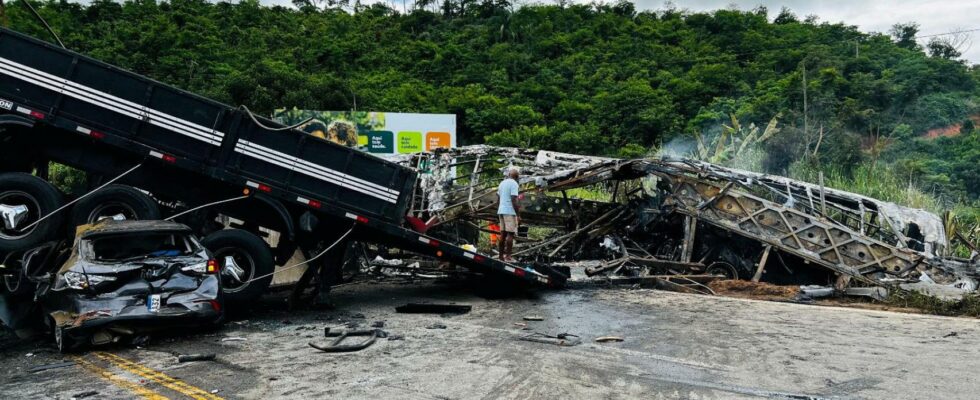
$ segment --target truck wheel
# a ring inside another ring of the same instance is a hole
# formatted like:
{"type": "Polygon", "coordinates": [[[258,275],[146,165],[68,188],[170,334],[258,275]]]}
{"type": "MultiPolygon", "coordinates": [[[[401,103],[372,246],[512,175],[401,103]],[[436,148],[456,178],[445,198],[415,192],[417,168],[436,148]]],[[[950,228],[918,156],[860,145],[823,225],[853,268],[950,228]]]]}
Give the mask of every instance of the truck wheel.
{"type": "Polygon", "coordinates": [[[210,234],[202,240],[202,244],[211,251],[221,268],[221,280],[225,303],[233,305],[244,305],[256,300],[266,291],[272,280],[272,275],[256,280],[252,279],[270,274],[274,271],[275,265],[273,254],[267,243],[257,236],[247,231],[236,229],[226,229],[210,234]]]}
{"type": "Polygon", "coordinates": [[[62,205],[63,201],[61,193],[49,183],[35,176],[24,173],[2,173],[0,177],[0,216],[3,220],[0,224],[0,253],[25,249],[52,239],[57,235],[64,218],[62,213],[55,213],[40,223],[25,230],[25,228],[62,205]]]}
{"type": "Polygon", "coordinates": [[[94,223],[104,219],[129,220],[154,220],[161,219],[161,214],[156,201],[146,194],[130,186],[122,185],[110,185],[95,192],[79,201],[74,207],[71,222],[72,234],[77,226],[94,223]]]}

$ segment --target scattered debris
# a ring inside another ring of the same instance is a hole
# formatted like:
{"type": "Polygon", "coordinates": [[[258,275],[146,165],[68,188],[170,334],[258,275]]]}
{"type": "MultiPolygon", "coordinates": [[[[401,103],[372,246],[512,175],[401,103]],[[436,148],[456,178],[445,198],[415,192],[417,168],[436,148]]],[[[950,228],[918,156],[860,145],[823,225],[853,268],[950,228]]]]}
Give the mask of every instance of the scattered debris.
{"type": "Polygon", "coordinates": [[[579,336],[566,333],[561,333],[553,336],[536,332],[535,332],[525,336],[519,337],[518,340],[556,345],[558,346],[569,347],[581,344],[581,340],[579,336]]]}
{"type": "Polygon", "coordinates": [[[48,370],[61,368],[75,365],[75,362],[63,362],[59,363],[56,363],[38,366],[30,368],[28,372],[34,373],[48,370]]]}
{"type": "Polygon", "coordinates": [[[834,295],[836,291],[833,287],[828,286],[812,285],[805,285],[800,287],[800,294],[808,298],[813,299],[827,297],[834,295]]]}
{"type": "Polygon", "coordinates": [[[736,296],[740,295],[754,298],[767,299],[787,300],[796,297],[801,289],[797,286],[781,286],[768,283],[737,280],[723,280],[711,282],[707,285],[717,293],[722,293],[736,296]]]}
{"type": "Polygon", "coordinates": [[[543,317],[539,316],[524,316],[523,319],[525,321],[543,321],[543,317]]]}
{"type": "Polygon", "coordinates": [[[426,327],[426,329],[447,329],[447,326],[443,324],[439,323],[435,323],[426,327]]]}
{"type": "Polygon", "coordinates": [[[324,333],[326,337],[337,337],[327,345],[321,345],[311,342],[308,343],[309,346],[321,351],[330,353],[351,352],[362,350],[370,346],[380,337],[386,337],[387,333],[378,329],[362,330],[345,330],[337,331],[326,328],[324,333]],[[342,344],[348,337],[360,337],[365,336],[369,337],[364,341],[352,344],[342,344]]]}
{"type": "Polygon", "coordinates": [[[885,300],[888,296],[888,292],[887,288],[875,286],[876,287],[848,287],[844,289],[844,294],[850,296],[856,296],[867,297],[879,301],[885,300]]]}
{"type": "Polygon", "coordinates": [[[616,336],[603,336],[595,339],[595,342],[601,343],[614,342],[623,342],[624,338],[616,336]]]}
{"type": "Polygon", "coordinates": [[[130,341],[130,345],[138,348],[145,347],[149,344],[151,337],[148,335],[141,335],[132,337],[130,341]]]}
{"type": "Polygon", "coordinates": [[[243,337],[226,337],[219,340],[222,342],[229,342],[246,341],[247,339],[243,337]]]}
{"type": "Polygon", "coordinates": [[[85,391],[87,392],[82,392],[71,396],[71,399],[81,399],[97,395],[100,392],[94,391],[85,391]]]}
{"type": "Polygon", "coordinates": [[[528,324],[526,323],[514,323],[513,325],[517,327],[526,329],[528,326],[528,324]]]}
{"type": "Polygon", "coordinates": [[[942,337],[945,338],[958,336],[958,333],[954,331],[947,334],[942,337]]]}
{"type": "MultiPolygon", "coordinates": [[[[584,270],[589,278],[619,284],[651,283],[662,289],[709,294],[717,291],[710,283],[716,280],[740,280],[797,286],[837,282],[835,294],[846,294],[847,286],[889,288],[900,284],[951,285],[963,292],[976,291],[980,258],[963,259],[950,256],[950,243],[940,216],[863,196],[797,180],[733,169],[690,159],[660,158],[626,160],[480,145],[405,156],[401,163],[411,166],[426,165],[411,210],[413,216],[428,222],[429,233],[455,242],[478,243],[481,233],[494,234],[496,186],[504,169],[514,165],[522,170],[522,223],[541,231],[534,237],[519,237],[513,255],[525,263],[599,261],[584,270]],[[592,200],[572,198],[572,191],[586,192],[592,200]]],[[[764,295],[792,298],[799,289],[779,289],[764,295]]],[[[873,288],[854,291],[880,299],[883,292],[873,288]]]]}
{"type": "Polygon", "coordinates": [[[392,334],[387,337],[387,339],[390,341],[404,340],[406,338],[402,335],[392,334]]]}
{"type": "Polygon", "coordinates": [[[178,362],[182,363],[186,362],[201,361],[210,361],[216,359],[216,354],[212,353],[208,353],[206,354],[194,354],[178,355],[178,362]]]}
{"type": "Polygon", "coordinates": [[[372,323],[371,327],[374,328],[384,328],[385,324],[385,321],[376,321],[372,323]]]}
{"type": "Polygon", "coordinates": [[[418,313],[441,314],[464,314],[470,312],[473,306],[467,305],[445,304],[415,303],[409,303],[402,306],[396,307],[396,312],[401,313],[418,313]]]}

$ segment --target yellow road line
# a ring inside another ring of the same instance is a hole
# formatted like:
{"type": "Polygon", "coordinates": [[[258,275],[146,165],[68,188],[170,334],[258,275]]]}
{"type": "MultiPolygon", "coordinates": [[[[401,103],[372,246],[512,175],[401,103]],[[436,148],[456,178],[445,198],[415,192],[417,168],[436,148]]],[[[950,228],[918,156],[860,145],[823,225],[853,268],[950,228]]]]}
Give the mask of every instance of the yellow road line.
{"type": "Polygon", "coordinates": [[[168,400],[166,397],[152,390],[134,382],[130,381],[96,365],[89,362],[78,356],[72,356],[75,363],[88,371],[113,384],[128,390],[134,393],[142,399],[155,400],[168,400]]]}
{"type": "Polygon", "coordinates": [[[196,400],[223,400],[222,398],[207,391],[191,385],[163,373],[110,353],[102,352],[95,352],[94,355],[99,358],[112,364],[121,369],[149,380],[196,400]]]}

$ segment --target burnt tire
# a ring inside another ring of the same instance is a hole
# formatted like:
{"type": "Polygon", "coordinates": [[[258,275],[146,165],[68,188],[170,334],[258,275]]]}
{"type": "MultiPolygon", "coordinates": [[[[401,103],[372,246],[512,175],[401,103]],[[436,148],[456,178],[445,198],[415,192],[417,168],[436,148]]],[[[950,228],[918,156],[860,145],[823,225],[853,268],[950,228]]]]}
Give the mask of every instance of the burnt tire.
{"type": "Polygon", "coordinates": [[[77,226],[97,222],[102,219],[120,215],[127,220],[156,220],[161,219],[161,212],[155,200],[148,195],[130,186],[113,184],[105,187],[80,200],[74,207],[72,213],[70,230],[73,235],[77,226]]]}
{"type": "Polygon", "coordinates": [[[22,229],[33,223],[42,217],[58,209],[63,203],[63,196],[53,185],[38,177],[24,173],[2,173],[0,177],[0,204],[7,206],[26,206],[26,212],[14,228],[7,228],[6,223],[0,221],[0,253],[26,249],[44,242],[51,240],[57,236],[64,220],[64,213],[55,213],[35,226],[28,229],[22,229]]]}
{"type": "Polygon", "coordinates": [[[202,244],[212,252],[213,256],[221,267],[221,277],[222,289],[225,303],[233,307],[247,305],[258,299],[268,288],[272,280],[271,274],[275,268],[275,261],[271,250],[267,243],[259,237],[247,231],[236,229],[227,229],[212,233],[202,240],[202,244]],[[237,278],[226,268],[240,268],[237,278]],[[235,266],[229,266],[229,260],[234,260],[235,266]],[[257,280],[252,280],[266,275],[270,275],[257,280]]]}

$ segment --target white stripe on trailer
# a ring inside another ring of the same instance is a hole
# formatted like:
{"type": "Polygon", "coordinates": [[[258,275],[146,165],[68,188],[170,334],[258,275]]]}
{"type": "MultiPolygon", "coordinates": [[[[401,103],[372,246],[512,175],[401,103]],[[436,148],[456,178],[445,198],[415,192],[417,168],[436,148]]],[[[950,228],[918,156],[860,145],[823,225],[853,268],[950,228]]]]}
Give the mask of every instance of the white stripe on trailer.
{"type": "Polygon", "coordinates": [[[99,106],[135,119],[146,120],[152,124],[183,135],[214,145],[219,145],[224,135],[222,132],[207,128],[153,109],[148,108],[115,96],[47,73],[12,61],[4,58],[0,58],[0,72],[25,81],[75,98],[91,104],[99,106]]]}
{"type": "MultiPolygon", "coordinates": [[[[70,81],[13,61],[0,57],[0,72],[36,85],[118,113],[131,118],[146,121],[151,124],[218,147],[224,136],[222,132],[202,126],[89,87],[70,81]]],[[[297,157],[290,156],[254,143],[236,144],[236,152],[259,158],[318,179],[396,204],[401,192],[314,163],[297,157]]],[[[30,115],[31,110],[18,106],[17,111],[30,115]]]]}
{"type": "Polygon", "coordinates": [[[294,171],[301,173],[308,176],[368,195],[393,203],[397,202],[397,199],[385,196],[381,196],[375,193],[370,192],[356,186],[346,185],[341,181],[336,179],[331,179],[331,177],[314,174],[308,171],[298,168],[288,160],[273,154],[262,153],[258,151],[250,144],[247,146],[236,146],[236,152],[294,171]]]}
{"type": "Polygon", "coordinates": [[[156,151],[151,151],[150,150],[149,155],[157,158],[162,159],[164,158],[164,154],[156,151]]]}
{"type": "Polygon", "coordinates": [[[60,87],[62,93],[71,95],[100,106],[103,101],[124,109],[130,113],[141,115],[135,118],[154,118],[169,120],[168,126],[195,131],[199,135],[207,137],[214,136],[219,140],[223,137],[223,133],[174,117],[170,115],[132,102],[115,96],[47,73],[0,57],[0,69],[4,68],[15,71],[39,80],[45,80],[50,84],[60,87]],[[70,90],[74,93],[66,93],[70,90]]]}
{"type": "Polygon", "coordinates": [[[539,282],[546,283],[546,284],[548,283],[548,279],[547,278],[539,277],[537,278],[539,282]]]}
{"type": "Polygon", "coordinates": [[[317,173],[308,168],[298,165],[300,162],[312,164],[306,161],[248,141],[242,140],[235,147],[236,152],[295,171],[314,178],[371,196],[392,203],[396,203],[398,198],[396,195],[381,193],[357,182],[346,181],[337,177],[338,172],[321,166],[320,169],[326,171],[330,171],[332,174],[322,173],[317,173]]]}
{"type": "Polygon", "coordinates": [[[428,238],[420,236],[418,239],[421,242],[425,244],[430,244],[431,242],[428,238]]]}
{"type": "Polygon", "coordinates": [[[392,190],[365,180],[347,175],[338,171],[328,168],[294,156],[289,155],[267,147],[254,143],[246,141],[246,146],[243,150],[259,153],[269,157],[277,158],[288,163],[294,163],[293,170],[315,178],[323,180],[343,186],[358,187],[357,191],[377,197],[382,196],[390,198],[391,202],[397,202],[397,198],[400,192],[392,190]]]}
{"type": "Polygon", "coordinates": [[[239,141],[244,143],[242,150],[260,153],[268,157],[278,158],[282,161],[296,163],[298,168],[304,168],[311,173],[322,173],[324,177],[331,178],[338,184],[346,184],[358,186],[366,190],[375,192],[382,195],[394,197],[396,200],[400,192],[379,185],[359,178],[353,177],[335,170],[316,164],[304,159],[289,155],[267,147],[244,140],[239,141]]]}
{"type": "Polygon", "coordinates": [[[258,189],[260,186],[260,184],[252,181],[246,181],[246,186],[258,189]]]}
{"type": "Polygon", "coordinates": [[[345,213],[345,215],[347,218],[354,219],[354,220],[358,219],[358,216],[354,214],[350,213],[345,213]]]}
{"type": "Polygon", "coordinates": [[[476,254],[469,252],[464,252],[464,256],[465,256],[471,259],[475,259],[476,254]]]}
{"type": "Polygon", "coordinates": [[[510,266],[505,266],[505,270],[508,272],[513,273],[515,272],[515,268],[514,268],[510,266]]]}
{"type": "Polygon", "coordinates": [[[80,126],[79,125],[76,129],[76,131],[80,132],[87,135],[91,134],[91,130],[87,128],[80,126]]]}
{"type": "Polygon", "coordinates": [[[304,204],[309,205],[310,201],[311,200],[301,197],[297,197],[297,201],[300,203],[304,204]]]}

